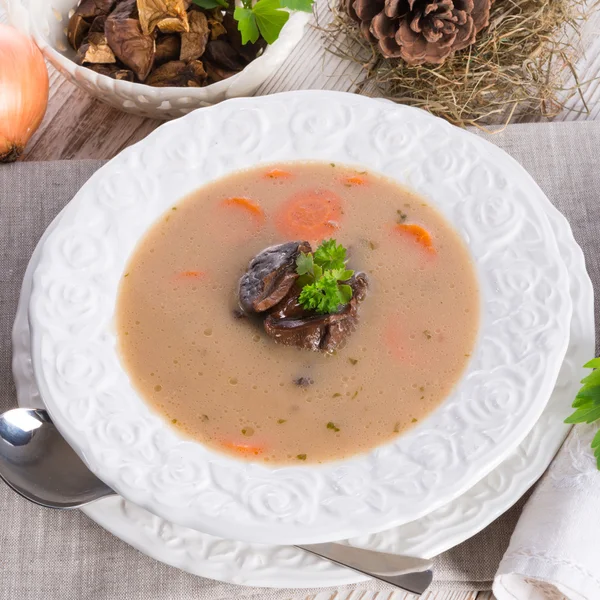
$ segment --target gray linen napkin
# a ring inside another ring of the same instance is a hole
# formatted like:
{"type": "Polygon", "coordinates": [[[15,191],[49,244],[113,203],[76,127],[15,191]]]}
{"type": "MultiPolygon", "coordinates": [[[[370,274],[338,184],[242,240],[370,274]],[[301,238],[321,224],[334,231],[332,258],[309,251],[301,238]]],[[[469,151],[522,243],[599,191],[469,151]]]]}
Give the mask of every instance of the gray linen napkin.
{"type": "MultiPolygon", "coordinates": [[[[0,484],[0,599],[36,600],[42,598],[68,600],[93,599],[162,600],[221,599],[237,597],[270,599],[305,598],[320,591],[319,598],[328,598],[334,590],[277,590],[238,587],[192,576],[144,556],[99,527],[78,511],[62,513],[32,506],[0,484]]],[[[44,229],[93,172],[102,165],[102,161],[73,161],[69,162],[26,163],[0,167],[0,412],[17,405],[10,369],[11,354],[10,333],[22,278],[32,250],[44,229]]],[[[527,168],[555,204],[570,220],[577,240],[584,249],[590,274],[595,285],[600,285],[600,205],[597,200],[600,178],[595,158],[600,144],[600,123],[514,125],[501,134],[486,137],[509,152],[527,168]]],[[[447,590],[489,590],[498,565],[507,546],[524,501],[522,501],[475,537],[437,558],[435,588],[447,590]]],[[[371,599],[378,591],[391,590],[374,582],[338,589],[337,600],[371,599]]]]}

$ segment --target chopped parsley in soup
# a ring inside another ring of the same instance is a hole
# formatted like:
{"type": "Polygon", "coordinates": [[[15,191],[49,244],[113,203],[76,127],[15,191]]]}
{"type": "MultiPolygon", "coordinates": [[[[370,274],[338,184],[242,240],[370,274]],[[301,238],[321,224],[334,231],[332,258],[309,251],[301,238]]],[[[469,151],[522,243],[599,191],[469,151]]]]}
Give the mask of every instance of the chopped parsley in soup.
{"type": "Polygon", "coordinates": [[[160,217],[139,243],[124,273],[118,298],[117,325],[121,358],[134,386],[150,405],[184,435],[236,458],[282,464],[319,463],[348,457],[390,441],[426,417],[447,397],[465,368],[476,339],[479,316],[479,296],[475,270],[463,241],[442,215],[419,196],[380,175],[331,163],[296,162],[252,168],[210,183],[186,197],[160,217]]]}

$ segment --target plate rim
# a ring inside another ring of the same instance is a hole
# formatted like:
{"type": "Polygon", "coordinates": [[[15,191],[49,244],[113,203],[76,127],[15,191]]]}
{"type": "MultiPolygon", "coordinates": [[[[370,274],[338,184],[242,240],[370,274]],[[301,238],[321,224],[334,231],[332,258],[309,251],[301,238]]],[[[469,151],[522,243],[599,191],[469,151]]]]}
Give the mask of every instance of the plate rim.
{"type": "MultiPolygon", "coordinates": [[[[177,442],[176,451],[183,456],[183,444],[204,457],[189,464],[194,468],[199,467],[221,470],[224,463],[229,470],[236,470],[259,489],[259,495],[265,487],[269,493],[283,494],[282,488],[292,486],[290,494],[297,503],[299,512],[309,512],[310,528],[304,517],[278,516],[262,497],[259,505],[248,505],[250,495],[241,496],[238,491],[226,490],[227,501],[237,501],[236,509],[251,508],[240,521],[222,515],[223,500],[219,500],[215,515],[207,514],[205,501],[201,512],[197,507],[180,506],[179,487],[173,498],[158,498],[159,489],[147,490],[148,478],[156,475],[149,471],[143,485],[129,485],[121,475],[120,468],[112,468],[98,458],[95,452],[108,452],[109,448],[87,446],[64,414],[66,407],[57,402],[57,394],[50,393],[50,385],[46,376],[43,350],[51,333],[41,327],[40,307],[44,302],[43,287],[49,276],[48,264],[53,234],[44,244],[40,263],[33,276],[34,282],[29,312],[32,329],[33,362],[37,380],[49,411],[58,428],[93,471],[121,494],[154,513],[178,523],[219,536],[274,543],[315,542],[354,536],[407,522],[435,509],[463,492],[493,469],[527,434],[541,413],[550,394],[555,378],[545,378],[537,389],[536,401],[523,410],[522,417],[505,436],[488,449],[485,462],[478,457],[464,463],[463,469],[452,482],[445,481],[444,494],[438,487],[435,494],[428,490],[429,498],[436,497],[428,503],[417,503],[414,499],[400,511],[398,503],[403,495],[399,492],[388,492],[393,504],[384,515],[366,504],[361,509],[360,518],[356,520],[345,511],[323,510],[323,500],[308,492],[311,479],[319,485],[315,488],[320,494],[322,486],[339,487],[338,468],[358,468],[367,474],[369,464],[379,461],[384,450],[409,446],[414,436],[411,431],[389,445],[339,463],[330,463],[321,467],[294,467],[276,470],[218,457],[199,444],[186,441],[172,432],[168,432],[177,442]]],[[[167,138],[167,133],[188,120],[191,127],[209,112],[246,109],[257,113],[286,96],[289,103],[290,98],[315,99],[321,102],[332,96],[350,112],[357,105],[376,106],[370,99],[337,92],[311,91],[307,92],[288,92],[267,97],[237,99],[194,113],[160,127],[144,140],[126,150],[94,174],[78,193],[61,219],[59,226],[75,215],[77,208],[85,210],[85,197],[112,172],[114,177],[116,165],[125,164],[127,160],[139,161],[139,156],[156,141],[167,138]]],[[[566,268],[561,264],[556,242],[547,232],[549,225],[543,212],[535,209],[535,217],[547,230],[543,242],[553,247],[553,265],[559,272],[557,287],[563,311],[558,318],[562,339],[545,355],[557,376],[568,342],[566,323],[571,309],[568,295],[562,287],[567,280],[566,268]]],[[[436,128],[445,128],[450,137],[463,137],[466,145],[476,146],[483,141],[417,109],[387,105],[387,114],[402,115],[405,120],[407,113],[418,121],[434,123],[436,128]]],[[[130,386],[129,401],[136,403],[135,418],[145,417],[144,425],[152,423],[163,437],[167,436],[166,427],[130,386]]],[[[546,196],[521,166],[514,162],[511,174],[521,178],[528,192],[541,197],[546,196]]],[[[414,431],[424,432],[426,422],[440,422],[447,401],[414,431]]],[[[501,163],[509,156],[491,144],[488,153],[501,163]]],[[[153,222],[174,199],[165,202],[161,199],[160,209],[153,216],[153,222]]],[[[258,161],[252,153],[251,164],[265,163],[264,156],[258,161]]],[[[359,159],[368,168],[379,169],[359,159]]],[[[117,361],[115,371],[124,371],[117,361]]],[[[228,171],[238,170],[239,165],[233,165],[228,171]]],[[[372,483],[367,479],[366,488],[372,483]]]]}

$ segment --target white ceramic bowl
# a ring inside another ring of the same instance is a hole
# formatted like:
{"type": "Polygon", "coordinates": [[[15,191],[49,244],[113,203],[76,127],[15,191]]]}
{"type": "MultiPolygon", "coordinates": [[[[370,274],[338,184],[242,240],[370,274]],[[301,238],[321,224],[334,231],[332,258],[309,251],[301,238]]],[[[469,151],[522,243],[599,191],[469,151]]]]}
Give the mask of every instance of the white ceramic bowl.
{"type": "Polygon", "coordinates": [[[123,496],[170,521],[225,538],[279,544],[322,541],[357,536],[411,521],[452,500],[485,476],[517,446],[533,426],[548,401],[567,347],[571,308],[568,275],[541,204],[527,199],[545,197],[527,173],[503,151],[422,111],[349,94],[314,91],[228,101],[165,125],[103,167],[87,182],[63,213],[41,248],[39,264],[34,273],[30,310],[33,366],[42,397],[60,431],[96,473],[123,496]],[[182,197],[213,178],[260,163],[295,159],[314,159],[353,164],[380,172],[416,189],[440,209],[459,231],[474,257],[480,283],[482,306],[480,337],[465,375],[439,409],[396,441],[351,459],[317,466],[276,467],[237,461],[182,438],[136,394],[118,358],[113,320],[119,280],[132,249],[153,221],[182,197]]]}
{"type": "Polygon", "coordinates": [[[310,15],[303,12],[293,13],[275,43],[267,47],[264,53],[252,62],[241,72],[225,80],[200,88],[158,88],[138,83],[118,81],[76,64],[72,59],[76,54],[67,42],[66,30],[71,12],[78,4],[78,0],[0,0],[7,6],[11,23],[16,27],[31,34],[48,61],[70,81],[100,100],[124,111],[143,116],[164,119],[176,118],[190,112],[194,109],[211,105],[229,98],[249,96],[282,64],[300,40],[310,15]]]}

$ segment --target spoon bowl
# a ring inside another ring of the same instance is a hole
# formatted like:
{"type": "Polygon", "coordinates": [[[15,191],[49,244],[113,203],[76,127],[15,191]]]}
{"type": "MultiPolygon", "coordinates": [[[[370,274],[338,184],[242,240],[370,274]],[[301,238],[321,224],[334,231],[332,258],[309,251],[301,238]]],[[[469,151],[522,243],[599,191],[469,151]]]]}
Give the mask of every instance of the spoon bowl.
{"type": "Polygon", "coordinates": [[[30,501],[49,508],[66,509],[78,508],[95,500],[115,494],[113,490],[94,476],[60,434],[44,409],[12,409],[0,415],[0,477],[15,491],[30,501]]]}

